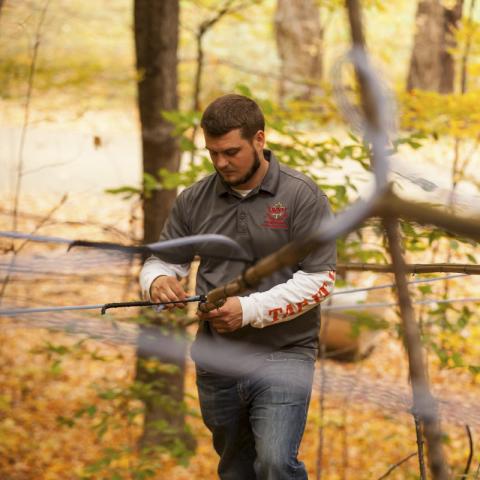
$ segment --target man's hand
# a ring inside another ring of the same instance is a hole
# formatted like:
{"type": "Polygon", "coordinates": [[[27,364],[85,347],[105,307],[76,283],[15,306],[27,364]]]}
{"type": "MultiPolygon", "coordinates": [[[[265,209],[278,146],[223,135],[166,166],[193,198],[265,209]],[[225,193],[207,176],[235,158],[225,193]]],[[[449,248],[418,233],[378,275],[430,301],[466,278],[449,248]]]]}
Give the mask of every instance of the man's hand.
{"type": "Polygon", "coordinates": [[[242,327],[243,314],[241,304],[238,297],[229,297],[223,306],[208,313],[197,312],[198,317],[202,320],[208,320],[218,333],[226,333],[235,331],[242,327]]]}
{"type": "MultiPolygon", "coordinates": [[[[182,286],[175,276],[158,276],[153,282],[150,288],[150,295],[152,302],[158,303],[163,302],[179,301],[184,300],[187,296],[182,286]]],[[[185,308],[186,303],[179,303],[175,304],[165,305],[165,309],[181,308],[185,308]]]]}

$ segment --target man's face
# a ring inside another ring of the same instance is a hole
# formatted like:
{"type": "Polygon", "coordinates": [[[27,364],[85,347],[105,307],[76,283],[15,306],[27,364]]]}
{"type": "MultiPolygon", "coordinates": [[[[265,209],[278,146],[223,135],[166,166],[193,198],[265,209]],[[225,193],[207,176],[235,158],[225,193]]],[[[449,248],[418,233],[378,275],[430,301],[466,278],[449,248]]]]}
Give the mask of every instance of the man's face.
{"type": "Polygon", "coordinates": [[[240,129],[235,129],[219,137],[212,137],[205,133],[206,149],[209,151],[211,159],[215,168],[218,173],[227,184],[233,187],[248,189],[256,187],[256,175],[261,163],[259,152],[263,149],[264,141],[264,135],[262,131],[257,132],[252,141],[242,138],[240,129]]]}

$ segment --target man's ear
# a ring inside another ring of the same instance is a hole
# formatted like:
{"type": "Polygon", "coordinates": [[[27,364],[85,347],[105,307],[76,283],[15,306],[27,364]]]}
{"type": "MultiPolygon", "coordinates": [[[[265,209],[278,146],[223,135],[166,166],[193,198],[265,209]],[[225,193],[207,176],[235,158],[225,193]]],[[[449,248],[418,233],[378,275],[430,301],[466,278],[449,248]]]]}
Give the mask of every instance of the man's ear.
{"type": "Polygon", "coordinates": [[[265,132],[262,130],[258,130],[255,134],[253,139],[254,145],[258,150],[263,150],[263,149],[265,145],[265,132]]]}

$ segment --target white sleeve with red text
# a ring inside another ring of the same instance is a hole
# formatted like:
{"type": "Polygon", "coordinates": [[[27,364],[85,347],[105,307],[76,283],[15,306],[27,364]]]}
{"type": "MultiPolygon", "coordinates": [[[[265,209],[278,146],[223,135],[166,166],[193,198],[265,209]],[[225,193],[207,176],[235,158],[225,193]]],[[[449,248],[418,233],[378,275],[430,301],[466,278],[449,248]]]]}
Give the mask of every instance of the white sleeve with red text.
{"type": "Polygon", "coordinates": [[[150,295],[150,287],[155,279],[160,276],[168,276],[187,277],[189,270],[189,264],[169,264],[152,255],[145,262],[141,270],[139,278],[143,297],[149,301],[151,300],[150,295]]]}
{"type": "Polygon", "coordinates": [[[332,293],[335,281],[335,271],[308,273],[298,270],[288,282],[278,285],[265,292],[255,293],[245,297],[239,297],[241,303],[243,314],[242,326],[250,325],[256,328],[263,328],[274,324],[291,320],[311,309],[320,303],[332,293]]]}

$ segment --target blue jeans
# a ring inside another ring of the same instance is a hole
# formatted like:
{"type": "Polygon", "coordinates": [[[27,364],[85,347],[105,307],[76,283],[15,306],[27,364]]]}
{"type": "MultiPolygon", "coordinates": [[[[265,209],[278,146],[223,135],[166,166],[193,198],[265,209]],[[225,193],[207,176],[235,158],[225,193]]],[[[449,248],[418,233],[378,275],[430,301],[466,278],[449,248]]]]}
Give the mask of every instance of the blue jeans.
{"type": "Polygon", "coordinates": [[[252,373],[241,378],[234,378],[216,375],[197,368],[197,382],[201,410],[204,422],[213,435],[213,445],[220,457],[218,472],[221,480],[265,480],[308,479],[304,464],[297,459],[298,450],[304,430],[311,393],[314,368],[314,360],[300,353],[286,352],[277,352],[268,355],[261,368],[252,373]]]}

